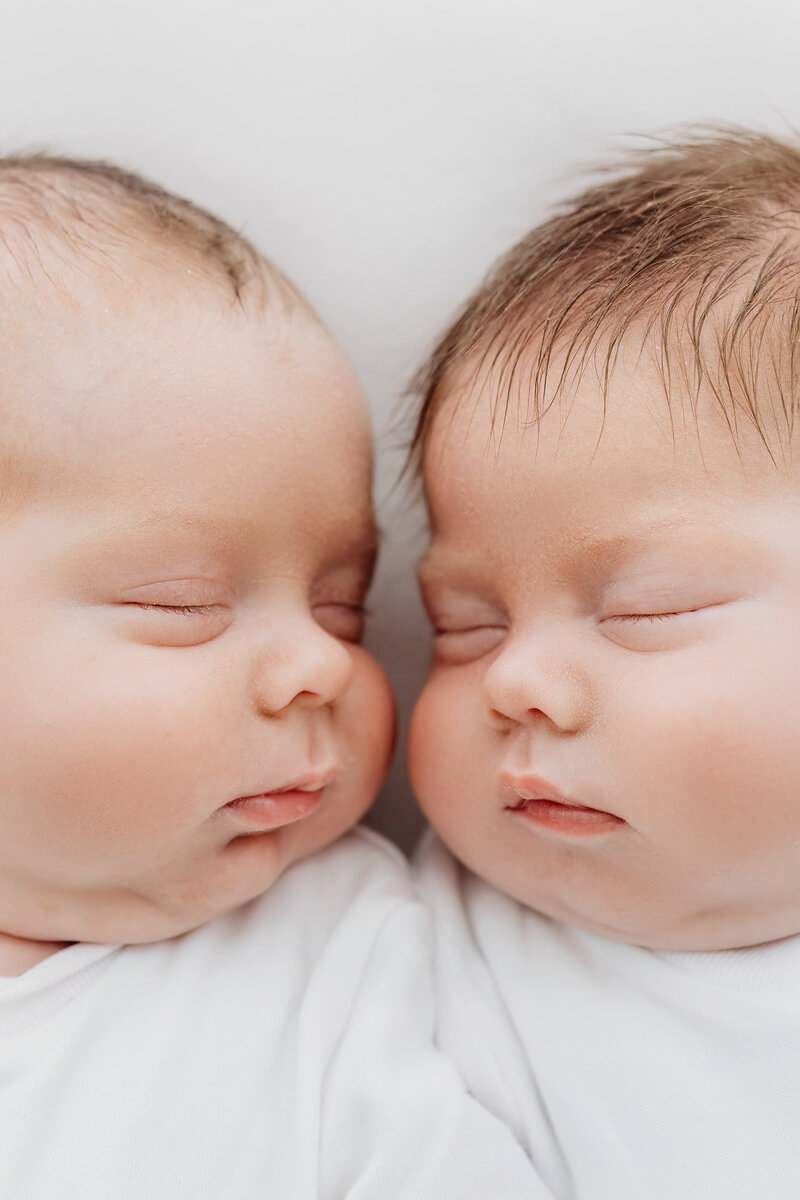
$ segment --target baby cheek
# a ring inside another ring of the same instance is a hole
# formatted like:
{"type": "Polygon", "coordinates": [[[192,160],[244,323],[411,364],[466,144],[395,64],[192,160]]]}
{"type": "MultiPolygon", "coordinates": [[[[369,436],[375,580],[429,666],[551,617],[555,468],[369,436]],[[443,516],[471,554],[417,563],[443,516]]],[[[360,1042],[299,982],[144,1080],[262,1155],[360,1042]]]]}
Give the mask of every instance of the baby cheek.
{"type": "Polygon", "coordinates": [[[396,724],[396,707],[393,693],[387,677],[373,657],[360,646],[354,646],[351,651],[353,658],[353,677],[340,706],[340,719],[354,771],[360,782],[360,791],[368,795],[364,809],[375,797],[387,773],[395,744],[396,724]]]}
{"type": "Polygon", "coordinates": [[[426,685],[419,697],[412,712],[407,735],[406,753],[408,773],[412,788],[419,803],[427,810],[427,796],[436,792],[436,765],[432,754],[433,730],[432,725],[435,720],[435,709],[431,702],[430,685],[426,685]]]}
{"type": "Polygon", "coordinates": [[[148,831],[178,829],[185,820],[187,797],[210,770],[211,744],[207,730],[214,729],[224,738],[223,721],[212,696],[204,691],[194,673],[161,671],[147,656],[157,653],[150,648],[114,659],[111,670],[99,656],[56,656],[20,681],[19,717],[3,739],[4,757],[10,773],[16,763],[14,780],[2,776],[5,794],[16,794],[30,815],[34,810],[47,838],[69,847],[71,853],[91,854],[92,845],[126,845],[147,839],[148,831]]]}
{"type": "Polygon", "coordinates": [[[435,825],[462,808],[469,803],[473,792],[481,791],[482,757],[479,748],[481,741],[474,696],[449,673],[434,673],[425,686],[414,709],[409,728],[407,751],[409,774],[414,792],[424,812],[435,825]]]}
{"type": "Polygon", "coordinates": [[[800,831],[800,807],[796,803],[800,781],[800,756],[797,752],[797,729],[789,708],[774,705],[770,691],[740,663],[737,670],[717,662],[694,671],[683,671],[672,681],[662,680],[660,688],[649,700],[642,694],[639,715],[633,715],[627,726],[627,789],[643,826],[682,851],[720,861],[727,855],[748,857],[792,829],[793,837],[800,831]]]}

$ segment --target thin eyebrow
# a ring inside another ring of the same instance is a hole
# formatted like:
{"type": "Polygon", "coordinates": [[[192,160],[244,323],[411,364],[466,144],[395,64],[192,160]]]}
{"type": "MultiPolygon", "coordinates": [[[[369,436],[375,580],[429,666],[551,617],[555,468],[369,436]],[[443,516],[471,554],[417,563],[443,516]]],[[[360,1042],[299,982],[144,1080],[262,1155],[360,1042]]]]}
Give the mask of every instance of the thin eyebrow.
{"type": "Polygon", "coordinates": [[[644,549],[651,547],[656,539],[666,534],[670,534],[682,526],[673,519],[649,522],[637,528],[606,536],[587,534],[582,536],[578,534],[572,535],[573,551],[579,553],[584,560],[599,561],[606,565],[617,565],[644,549]]]}
{"type": "Polygon", "coordinates": [[[138,520],[132,523],[132,528],[150,530],[154,527],[180,528],[188,531],[206,534],[215,533],[225,528],[226,519],[206,516],[172,510],[165,510],[148,514],[146,520],[138,520]]]}
{"type": "Polygon", "coordinates": [[[634,529],[608,536],[574,535],[574,551],[590,562],[600,561],[605,565],[616,566],[644,550],[661,550],[667,545],[671,548],[687,550],[708,550],[717,555],[724,548],[741,550],[758,551],[758,543],[739,530],[721,523],[699,525],[673,518],[648,522],[634,529]],[[662,539],[676,533],[680,534],[680,540],[666,542],[662,539]]]}
{"type": "MultiPolygon", "coordinates": [[[[617,568],[644,551],[658,552],[668,546],[675,549],[708,551],[711,557],[727,556],[735,548],[739,557],[745,552],[756,555],[760,548],[757,542],[738,529],[719,523],[712,526],[696,524],[671,517],[651,520],[623,532],[606,535],[587,532],[569,531],[558,550],[562,563],[571,560],[592,568],[617,568]],[[680,541],[670,539],[676,532],[682,536],[680,541]]],[[[461,552],[454,554],[434,541],[417,563],[417,575],[420,586],[433,586],[441,577],[462,574],[464,584],[476,564],[461,552]]]]}
{"type": "MultiPolygon", "coordinates": [[[[172,511],[165,511],[148,515],[147,520],[135,522],[120,532],[117,528],[113,532],[126,534],[143,532],[149,534],[162,528],[170,532],[177,529],[209,539],[228,537],[230,530],[229,518],[219,518],[172,511]]],[[[346,554],[376,556],[384,536],[374,517],[370,516],[357,526],[353,534],[345,533],[343,540],[346,554]]]]}

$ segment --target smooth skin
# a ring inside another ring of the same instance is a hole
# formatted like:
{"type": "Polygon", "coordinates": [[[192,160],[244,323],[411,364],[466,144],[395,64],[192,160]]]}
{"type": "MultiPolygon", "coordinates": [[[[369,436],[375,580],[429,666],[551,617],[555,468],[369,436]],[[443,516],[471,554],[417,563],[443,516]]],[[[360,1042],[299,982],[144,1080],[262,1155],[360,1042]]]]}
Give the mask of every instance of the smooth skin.
{"type": "Polygon", "coordinates": [[[237,304],[219,286],[196,276],[179,286],[145,272],[140,284],[72,278],[69,302],[34,296],[3,315],[9,430],[16,430],[18,480],[0,517],[0,707],[0,974],[18,973],[69,941],[142,942],[178,935],[264,892],[288,866],[339,837],[366,812],[385,774],[393,736],[393,702],[384,674],[359,642],[376,545],[371,499],[371,442],[365,410],[353,374],[323,327],[299,304],[237,304]]]}
{"type": "Polygon", "coordinates": [[[450,382],[423,458],[433,540],[419,573],[435,636],[434,660],[412,722],[408,760],[416,792],[430,821],[459,860],[500,889],[542,913],[626,942],[672,949],[716,949],[748,945],[798,933],[800,922],[800,486],[785,443],[768,447],[744,418],[735,441],[711,398],[702,399],[696,415],[676,396],[668,408],[656,373],[639,348],[614,370],[605,411],[598,377],[588,369],[567,404],[553,406],[536,429],[513,402],[504,421],[494,418],[497,389],[491,377],[477,390],[470,366],[450,382]]]}

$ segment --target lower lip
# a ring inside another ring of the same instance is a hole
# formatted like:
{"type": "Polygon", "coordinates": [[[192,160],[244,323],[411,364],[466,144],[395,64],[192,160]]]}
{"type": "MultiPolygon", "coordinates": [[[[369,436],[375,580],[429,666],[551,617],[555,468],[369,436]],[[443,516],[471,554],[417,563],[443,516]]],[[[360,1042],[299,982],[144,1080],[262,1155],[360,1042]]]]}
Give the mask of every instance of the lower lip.
{"type": "Polygon", "coordinates": [[[314,791],[291,790],[275,793],[269,793],[239,798],[225,805],[222,811],[228,813],[238,822],[252,830],[268,831],[300,820],[310,815],[318,807],[324,788],[314,791]]]}
{"type": "Polygon", "coordinates": [[[622,819],[601,810],[562,804],[548,799],[531,799],[514,806],[508,806],[507,811],[519,816],[530,825],[569,837],[589,837],[609,832],[626,824],[622,819]]]}

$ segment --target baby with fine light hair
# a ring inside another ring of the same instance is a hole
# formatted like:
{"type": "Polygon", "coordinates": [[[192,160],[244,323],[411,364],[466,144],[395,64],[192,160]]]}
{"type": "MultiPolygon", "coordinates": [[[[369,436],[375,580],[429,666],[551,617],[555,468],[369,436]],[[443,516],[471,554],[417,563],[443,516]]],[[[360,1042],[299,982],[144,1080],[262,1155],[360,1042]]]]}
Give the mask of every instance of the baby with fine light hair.
{"type": "Polygon", "coordinates": [[[800,148],[746,131],[699,131],[618,165],[510,251],[446,332],[417,381],[422,402],[414,445],[431,522],[431,545],[420,567],[422,591],[435,633],[434,661],[412,722],[408,760],[415,789],[435,831],[421,851],[418,872],[437,925],[440,1041],[463,1071],[472,1093],[509,1125],[558,1198],[573,1200],[788,1200],[798,1195],[797,1093],[800,1074],[800,473],[798,465],[798,339],[800,335],[800,148]]]}
{"type": "Polygon", "coordinates": [[[470,1097],[454,1069],[434,1047],[428,923],[398,851],[357,825],[383,780],[393,738],[393,706],[387,680],[361,642],[364,604],[376,553],[369,423],[354,375],[323,325],[285,279],[242,237],[208,213],[136,176],[102,164],[33,156],[0,160],[0,840],[0,1177],[3,1195],[20,1200],[177,1200],[337,1200],[541,1198],[546,1192],[508,1131],[470,1097]]]}

